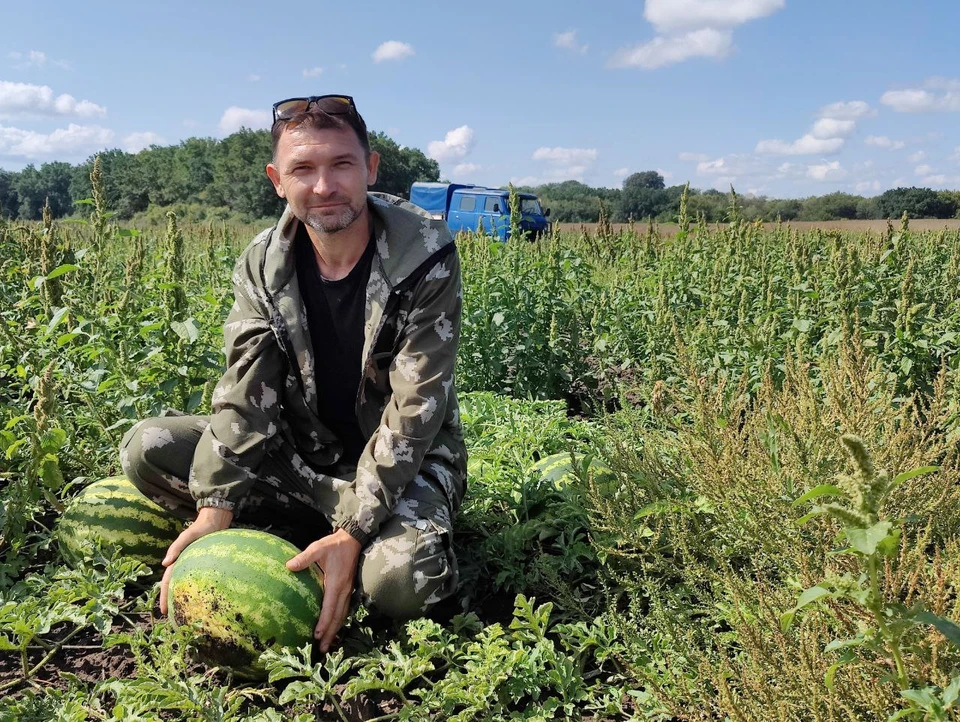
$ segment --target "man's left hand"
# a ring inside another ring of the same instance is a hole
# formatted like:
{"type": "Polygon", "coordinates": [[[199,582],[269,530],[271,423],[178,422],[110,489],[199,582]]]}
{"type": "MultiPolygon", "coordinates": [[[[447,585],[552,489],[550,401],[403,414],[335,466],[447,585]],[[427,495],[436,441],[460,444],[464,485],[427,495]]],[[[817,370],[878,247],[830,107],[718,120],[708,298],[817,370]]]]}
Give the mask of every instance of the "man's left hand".
{"type": "Polygon", "coordinates": [[[320,617],[315,630],[315,637],[320,640],[320,648],[323,653],[327,653],[338,632],[346,621],[362,544],[342,529],[337,529],[335,532],[311,544],[302,552],[288,561],[285,566],[292,571],[300,571],[308,567],[310,563],[317,563],[324,576],[324,592],[320,617]]]}

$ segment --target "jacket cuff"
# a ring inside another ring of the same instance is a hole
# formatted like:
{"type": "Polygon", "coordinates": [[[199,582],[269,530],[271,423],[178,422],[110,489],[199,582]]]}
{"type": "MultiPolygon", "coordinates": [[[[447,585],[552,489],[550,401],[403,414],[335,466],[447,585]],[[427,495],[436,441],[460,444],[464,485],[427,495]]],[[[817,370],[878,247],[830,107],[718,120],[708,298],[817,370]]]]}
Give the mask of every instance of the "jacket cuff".
{"type": "Polygon", "coordinates": [[[197,500],[196,505],[197,511],[206,507],[211,507],[236,512],[236,503],[225,498],[213,496],[209,496],[197,500]]]}
{"type": "Polygon", "coordinates": [[[342,520],[336,525],[335,529],[342,529],[348,533],[361,544],[361,548],[365,548],[368,544],[371,537],[361,530],[357,522],[352,518],[347,518],[342,520]]]}

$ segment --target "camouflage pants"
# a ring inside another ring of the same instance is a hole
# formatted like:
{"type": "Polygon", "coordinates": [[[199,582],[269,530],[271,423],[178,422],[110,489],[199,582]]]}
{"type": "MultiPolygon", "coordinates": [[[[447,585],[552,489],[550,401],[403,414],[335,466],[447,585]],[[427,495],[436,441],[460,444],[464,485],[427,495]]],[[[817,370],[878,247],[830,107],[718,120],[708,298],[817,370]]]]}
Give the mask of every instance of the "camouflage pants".
{"type": "MultiPolygon", "coordinates": [[[[393,619],[407,619],[419,616],[430,606],[455,592],[459,574],[452,546],[452,528],[449,504],[441,485],[425,472],[408,485],[393,514],[361,553],[357,575],[356,599],[393,619]]],[[[329,534],[339,514],[340,495],[337,490],[353,484],[354,467],[342,467],[320,473],[304,465],[289,442],[278,435],[271,440],[256,482],[236,513],[237,520],[256,526],[285,529],[292,540],[301,546],[329,534]]],[[[131,481],[149,498],[186,520],[196,518],[196,503],[188,491],[187,481],[196,445],[209,417],[178,415],[143,420],[127,431],[120,448],[121,465],[131,481]]]]}

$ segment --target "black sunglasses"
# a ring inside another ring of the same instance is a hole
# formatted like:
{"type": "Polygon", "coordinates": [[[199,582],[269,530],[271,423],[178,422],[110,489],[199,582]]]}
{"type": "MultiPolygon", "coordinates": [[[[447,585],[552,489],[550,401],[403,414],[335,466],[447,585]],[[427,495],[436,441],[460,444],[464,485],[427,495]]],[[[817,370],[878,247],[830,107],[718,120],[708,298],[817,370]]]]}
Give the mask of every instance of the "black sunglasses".
{"type": "Polygon", "coordinates": [[[359,113],[352,97],[347,95],[329,94],[328,95],[291,98],[280,101],[273,105],[273,122],[275,123],[279,120],[288,120],[298,114],[306,112],[315,107],[329,115],[355,115],[365,128],[365,123],[359,113]]]}

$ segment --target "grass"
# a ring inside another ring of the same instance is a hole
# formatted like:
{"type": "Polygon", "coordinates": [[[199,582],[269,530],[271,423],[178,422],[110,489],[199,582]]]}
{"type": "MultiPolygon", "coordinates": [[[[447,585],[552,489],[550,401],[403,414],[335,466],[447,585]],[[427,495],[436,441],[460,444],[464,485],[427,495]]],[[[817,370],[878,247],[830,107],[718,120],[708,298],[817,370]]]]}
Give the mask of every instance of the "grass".
{"type": "Polygon", "coordinates": [[[734,202],[727,225],[684,222],[674,236],[649,227],[588,229],[505,246],[483,237],[463,236],[464,316],[458,374],[470,459],[470,486],[454,539],[464,579],[456,598],[428,618],[392,627],[355,613],[340,652],[323,659],[304,648],[270,655],[271,680],[252,686],[190,661],[188,635],[156,617],[156,591],[133,562],[104,553],[75,569],[65,566],[50,535],[59,513],[80,486],[118,472],[116,444],[135,420],[171,407],[203,413],[223,363],[220,326],[230,305],[229,274],[234,258],[256,229],[225,224],[183,226],[171,216],[165,231],[120,229],[95,197],[86,224],[0,225],[0,719],[457,719],[752,720],[955,719],[960,682],[958,563],[960,397],[956,365],[960,315],[960,232],[916,230],[913,224],[856,233],[754,225],[739,221],[734,202]],[[538,459],[557,452],[573,452],[577,479],[548,484],[529,470],[538,459]],[[590,472],[592,456],[608,464],[616,480],[590,472]]]}

